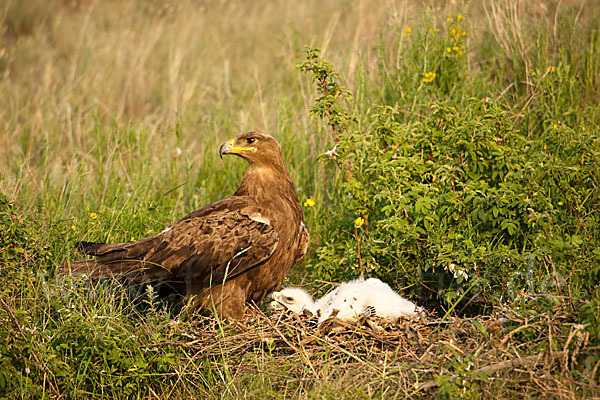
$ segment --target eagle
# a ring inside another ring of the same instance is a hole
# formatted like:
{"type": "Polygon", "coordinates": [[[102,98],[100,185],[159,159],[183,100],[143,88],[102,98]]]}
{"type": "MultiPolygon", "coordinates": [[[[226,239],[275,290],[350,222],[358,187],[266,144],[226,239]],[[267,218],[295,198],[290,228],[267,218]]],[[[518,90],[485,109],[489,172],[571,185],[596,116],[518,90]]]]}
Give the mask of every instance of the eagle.
{"type": "Polygon", "coordinates": [[[239,186],[233,195],[205,206],[180,219],[156,235],[125,243],[109,243],[79,242],[75,246],[80,252],[95,258],[67,263],[61,266],[62,272],[87,276],[93,279],[123,277],[138,283],[164,283],[180,295],[193,298],[187,303],[205,312],[215,312],[223,318],[243,319],[246,303],[258,303],[266,296],[280,287],[289,271],[304,255],[308,247],[309,235],[305,225],[303,212],[300,204],[280,146],[272,136],[258,132],[248,132],[227,141],[220,146],[219,155],[237,155],[249,163],[239,186]]]}

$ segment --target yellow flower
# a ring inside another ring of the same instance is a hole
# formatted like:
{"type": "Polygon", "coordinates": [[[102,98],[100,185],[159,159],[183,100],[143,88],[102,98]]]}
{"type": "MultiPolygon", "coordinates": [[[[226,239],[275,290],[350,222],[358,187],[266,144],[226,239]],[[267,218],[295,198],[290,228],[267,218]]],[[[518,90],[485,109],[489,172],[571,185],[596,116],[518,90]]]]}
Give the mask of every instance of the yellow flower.
{"type": "Polygon", "coordinates": [[[304,202],[304,206],[307,207],[311,207],[315,206],[316,203],[311,199],[309,198],[304,202]]]}
{"type": "Polygon", "coordinates": [[[76,230],[76,226],[73,224],[71,227],[71,228],[74,232],[76,230]]]}
{"type": "Polygon", "coordinates": [[[461,14],[459,14],[456,16],[456,20],[458,21],[461,21],[463,18],[461,14]]]}
{"type": "Polygon", "coordinates": [[[133,235],[130,240],[130,241],[134,241],[135,239],[133,235]]]}
{"type": "Polygon", "coordinates": [[[456,40],[458,40],[460,36],[460,30],[458,26],[454,26],[451,31],[451,36],[456,40]]]}
{"type": "Polygon", "coordinates": [[[407,26],[409,27],[406,27],[404,34],[404,36],[410,35],[412,32],[412,31],[411,27],[407,26]]]}
{"type": "Polygon", "coordinates": [[[422,82],[428,83],[433,81],[436,77],[438,75],[434,72],[427,72],[426,74],[425,72],[423,79],[422,77],[422,82]]]}
{"type": "Polygon", "coordinates": [[[558,201],[557,205],[558,204],[560,206],[564,205],[563,204],[563,202],[562,201],[558,201]]]}
{"type": "Polygon", "coordinates": [[[453,19],[449,17],[448,16],[447,21],[448,23],[452,23],[453,21],[453,19]]]}
{"type": "Polygon", "coordinates": [[[359,216],[359,217],[355,219],[354,224],[357,227],[361,227],[364,223],[365,222],[363,218],[359,216]]]}
{"type": "Polygon", "coordinates": [[[553,73],[555,72],[555,67],[553,66],[549,67],[548,67],[547,71],[553,73]]]}
{"type": "Polygon", "coordinates": [[[453,49],[453,51],[457,52],[461,49],[457,46],[454,46],[453,49]]]}
{"type": "Polygon", "coordinates": [[[97,214],[95,212],[91,212],[90,214],[90,218],[92,219],[96,219],[97,218],[97,214]]]}
{"type": "Polygon", "coordinates": [[[553,129],[556,129],[554,130],[558,129],[558,125],[556,124],[554,124],[553,127],[553,129]]]}
{"type": "Polygon", "coordinates": [[[452,50],[449,46],[448,48],[447,46],[446,51],[450,53],[452,50]]]}

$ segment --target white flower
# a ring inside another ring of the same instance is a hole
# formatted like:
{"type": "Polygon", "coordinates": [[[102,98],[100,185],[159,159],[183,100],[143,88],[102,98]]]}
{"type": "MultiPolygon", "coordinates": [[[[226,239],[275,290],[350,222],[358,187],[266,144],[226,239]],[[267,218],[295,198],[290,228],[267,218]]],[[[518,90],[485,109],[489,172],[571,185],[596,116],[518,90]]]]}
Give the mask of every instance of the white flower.
{"type": "Polygon", "coordinates": [[[172,155],[174,159],[179,157],[183,154],[183,150],[179,147],[177,147],[173,150],[172,155]]]}
{"type": "Polygon", "coordinates": [[[467,280],[468,278],[468,274],[463,270],[459,270],[453,274],[455,279],[456,278],[463,276],[464,280],[467,280]]]}
{"type": "Polygon", "coordinates": [[[332,157],[334,156],[337,149],[337,145],[336,144],[333,148],[323,153],[328,157],[332,157]]]}
{"type": "Polygon", "coordinates": [[[468,275],[464,270],[458,269],[457,269],[455,264],[454,263],[450,263],[447,269],[448,271],[453,273],[454,278],[456,279],[462,276],[466,281],[468,279],[468,275]]]}
{"type": "Polygon", "coordinates": [[[262,337],[262,342],[263,342],[269,346],[273,345],[274,341],[274,339],[269,337],[264,337],[263,339],[262,337]]]}

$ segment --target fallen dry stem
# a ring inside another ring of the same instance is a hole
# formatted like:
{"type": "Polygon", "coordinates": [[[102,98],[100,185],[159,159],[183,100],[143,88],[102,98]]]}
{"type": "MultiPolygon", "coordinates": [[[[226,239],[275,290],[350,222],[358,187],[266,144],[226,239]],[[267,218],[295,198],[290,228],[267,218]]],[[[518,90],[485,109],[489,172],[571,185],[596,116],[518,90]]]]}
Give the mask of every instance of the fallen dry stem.
{"type": "MultiPolygon", "coordinates": [[[[533,355],[522,358],[507,360],[488,365],[477,369],[473,371],[474,375],[491,373],[494,372],[509,368],[515,368],[525,366],[532,367],[540,364],[544,361],[546,354],[544,353],[533,355]]],[[[567,350],[558,352],[551,352],[548,356],[554,360],[562,358],[568,354],[567,350]]],[[[439,382],[435,381],[429,381],[418,385],[419,389],[426,389],[439,385],[439,382]]]]}

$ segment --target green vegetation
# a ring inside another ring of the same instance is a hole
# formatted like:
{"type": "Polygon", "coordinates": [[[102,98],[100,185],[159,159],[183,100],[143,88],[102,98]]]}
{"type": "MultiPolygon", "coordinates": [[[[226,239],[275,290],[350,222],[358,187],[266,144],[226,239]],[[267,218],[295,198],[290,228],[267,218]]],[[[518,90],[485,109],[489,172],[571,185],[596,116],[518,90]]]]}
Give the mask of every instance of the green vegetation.
{"type": "Polygon", "coordinates": [[[374,397],[473,398],[554,396],[589,397],[598,395],[600,316],[600,6],[550,0],[533,6],[516,0],[486,1],[466,9],[419,9],[419,1],[375,6],[338,0],[294,2],[171,2],[149,1],[114,2],[8,1],[0,12],[0,144],[0,398],[77,397],[261,397],[370,398],[374,397]],[[234,192],[246,163],[238,159],[218,160],[217,149],[223,140],[255,127],[274,134],[282,145],[311,231],[311,249],[288,279],[323,293],[333,283],[358,277],[361,264],[367,275],[379,277],[441,317],[457,317],[456,327],[423,328],[395,343],[365,334],[324,341],[289,321],[278,325],[260,315],[244,323],[226,324],[181,314],[179,305],[158,298],[151,287],[132,287],[122,282],[93,283],[57,275],[57,265],[75,256],[75,240],[124,241],[151,235],[191,210],[234,192]],[[519,367],[502,372],[493,359],[523,358],[519,367]],[[535,364],[531,356],[556,351],[535,364]]]}

